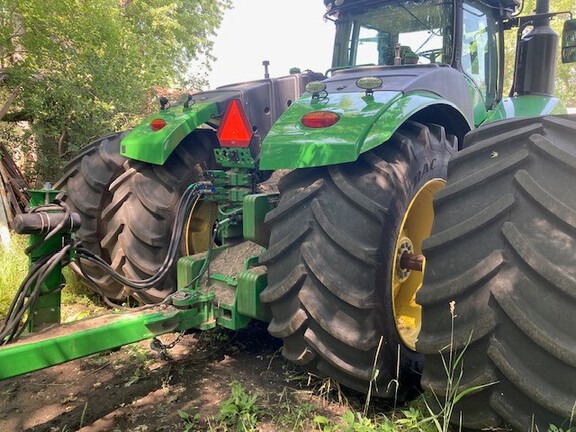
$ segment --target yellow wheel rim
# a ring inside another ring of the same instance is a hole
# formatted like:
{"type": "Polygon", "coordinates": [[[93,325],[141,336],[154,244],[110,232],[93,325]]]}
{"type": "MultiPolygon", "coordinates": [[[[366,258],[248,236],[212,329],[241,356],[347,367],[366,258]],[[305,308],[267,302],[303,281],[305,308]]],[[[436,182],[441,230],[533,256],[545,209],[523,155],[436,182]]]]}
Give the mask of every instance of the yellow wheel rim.
{"type": "Polygon", "coordinates": [[[195,202],[191,212],[187,220],[185,231],[185,250],[187,255],[192,255],[206,251],[212,238],[212,233],[214,225],[217,219],[218,207],[217,203],[200,200],[195,202]]]}
{"type": "Polygon", "coordinates": [[[417,291],[421,288],[423,282],[425,267],[425,260],[421,271],[405,269],[400,264],[400,260],[403,254],[407,253],[422,255],[422,243],[430,234],[434,217],[433,200],[435,193],[444,187],[445,181],[441,179],[434,179],[427,182],[414,196],[409,205],[404,216],[398,233],[392,270],[392,298],[393,308],[397,330],[404,344],[411,349],[415,351],[415,346],[421,327],[421,306],[417,304],[415,300],[417,291]]]}

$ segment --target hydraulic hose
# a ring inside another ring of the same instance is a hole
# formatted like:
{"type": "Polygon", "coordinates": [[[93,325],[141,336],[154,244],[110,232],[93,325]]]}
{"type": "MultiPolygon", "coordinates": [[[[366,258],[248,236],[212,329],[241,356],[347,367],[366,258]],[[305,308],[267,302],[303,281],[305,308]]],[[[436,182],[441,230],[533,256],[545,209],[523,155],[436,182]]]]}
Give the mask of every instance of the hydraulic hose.
{"type": "MultiPolygon", "coordinates": [[[[107,262],[89,250],[81,246],[81,242],[66,244],[63,248],[44,257],[34,264],[20,286],[10,306],[5,319],[0,328],[0,346],[9,343],[20,336],[25,329],[29,322],[41,293],[40,288],[52,270],[61,262],[65,265],[69,264],[70,254],[74,247],[76,251],[76,260],[87,282],[103,297],[105,302],[112,307],[119,308],[119,306],[109,301],[99,289],[97,285],[85,271],[82,264],[82,260],[87,260],[97,265],[109,274],[112,278],[136,291],[144,290],[152,287],[162,281],[168,274],[178,256],[179,247],[185,225],[186,217],[202,195],[213,193],[212,184],[208,182],[201,182],[190,186],[184,193],[178,203],[176,215],[176,224],[172,232],[167,255],[157,273],[148,279],[140,280],[129,279],[115,271],[107,262]]],[[[49,228],[45,238],[39,242],[27,248],[24,253],[29,254],[59,233],[64,232],[70,232],[74,226],[74,216],[65,202],[56,201],[54,204],[33,208],[30,213],[62,212],[52,219],[57,221],[53,228],[49,228]]],[[[190,286],[203,276],[208,268],[213,246],[220,226],[236,216],[239,210],[230,213],[228,219],[216,224],[209,245],[205,262],[199,274],[187,285],[190,286]]],[[[157,306],[148,305],[138,308],[131,308],[132,311],[157,306]]],[[[161,304],[167,304],[172,296],[168,296],[161,304]]]]}
{"type": "MultiPolygon", "coordinates": [[[[9,308],[5,319],[0,328],[0,346],[9,343],[21,335],[30,321],[38,299],[42,293],[40,288],[48,276],[60,262],[67,264],[72,245],[67,243],[62,249],[53,252],[34,263],[31,267],[28,274],[22,282],[9,308]]],[[[65,203],[57,201],[54,205],[33,208],[30,213],[35,213],[51,211],[58,211],[62,213],[61,221],[50,229],[43,241],[28,247],[24,252],[29,255],[51,238],[62,232],[70,232],[70,227],[66,228],[67,221],[72,220],[70,209],[65,203]]],[[[50,292],[57,291],[60,287],[50,292]]]]}
{"type": "Polygon", "coordinates": [[[141,280],[130,279],[118,273],[105,261],[101,257],[82,247],[78,247],[76,258],[79,266],[83,274],[87,280],[93,282],[83,269],[81,259],[85,259],[99,266],[115,280],[120,283],[129,287],[135,291],[141,291],[153,287],[162,281],[168,274],[178,256],[178,250],[185,225],[186,217],[203,194],[211,193],[211,183],[205,182],[201,182],[193,185],[185,191],[178,203],[176,215],[176,224],[172,232],[168,252],[164,260],[157,273],[149,278],[141,280]]]}

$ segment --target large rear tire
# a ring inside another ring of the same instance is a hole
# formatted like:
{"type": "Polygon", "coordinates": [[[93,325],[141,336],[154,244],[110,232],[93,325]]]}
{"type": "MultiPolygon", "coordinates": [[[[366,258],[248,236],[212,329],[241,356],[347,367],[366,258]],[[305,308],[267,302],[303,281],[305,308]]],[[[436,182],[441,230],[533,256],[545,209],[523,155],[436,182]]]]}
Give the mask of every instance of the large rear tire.
{"type": "MultiPolygon", "coordinates": [[[[156,274],[166,256],[176,216],[176,208],[181,195],[189,185],[202,179],[203,171],[217,168],[213,153],[215,134],[208,130],[196,130],[186,137],[162,166],[143,163],[129,159],[124,165],[124,172],[109,186],[113,196],[111,201],[101,214],[106,226],[106,233],[101,240],[101,245],[110,258],[111,265],[118,272],[132,279],[140,280],[148,278],[156,274]]],[[[217,215],[216,211],[210,203],[201,203],[192,216],[190,245],[184,245],[191,255],[204,250],[195,250],[194,245],[202,244],[206,246],[209,242],[213,223],[217,215]]],[[[175,262],[167,278],[157,286],[143,291],[134,291],[124,286],[124,291],[129,293],[141,302],[148,303],[159,302],[176,289],[175,274],[175,262]]]]}
{"type": "MultiPolygon", "coordinates": [[[[77,233],[77,237],[82,240],[83,246],[98,255],[102,255],[100,241],[105,232],[101,215],[103,210],[111,201],[110,185],[123,170],[122,165],[126,159],[119,154],[119,144],[125,134],[118,132],[101,138],[87,145],[64,169],[65,175],[56,183],[55,188],[64,190],[60,197],[70,207],[71,211],[77,212],[81,218],[81,227],[77,233]]],[[[83,265],[87,273],[95,282],[100,293],[114,300],[119,300],[126,297],[123,287],[117,283],[101,269],[83,260],[83,265]]],[[[83,278],[82,273],[75,263],[71,263],[72,268],[79,277],[83,278]]]]}
{"type": "MultiPolygon", "coordinates": [[[[397,390],[391,382],[398,377],[403,390],[413,389],[418,381],[421,364],[420,356],[406,346],[401,324],[397,326],[395,310],[399,303],[397,293],[405,289],[394,283],[400,232],[406,229],[406,214],[418,196],[427,196],[428,208],[432,209],[430,184],[444,183],[448,158],[454,150],[455,137],[446,137],[443,127],[409,121],[400,128],[388,142],[362,155],[356,162],[336,166],[295,170],[285,176],[279,183],[281,198],[278,207],[267,215],[266,221],[271,227],[270,247],[262,256],[260,261],[268,266],[268,287],[261,295],[261,301],[270,304],[273,318],[268,329],[271,334],[284,340],[283,355],[311,372],[330,377],[350,388],[363,392],[367,391],[375,375],[374,362],[379,372],[372,393],[388,397],[394,396],[397,390]]],[[[412,291],[403,302],[409,304],[412,291]]],[[[416,253],[420,245],[414,244],[416,253]]],[[[412,290],[419,289],[413,283],[412,290]]]]}
{"type": "Polygon", "coordinates": [[[418,351],[425,354],[425,366],[422,386],[440,396],[449,391],[444,361],[449,358],[448,347],[452,346],[453,358],[464,350],[463,362],[451,372],[457,378],[463,369],[458,391],[488,385],[467,395],[455,408],[452,420],[472,429],[512,427],[520,431],[545,430],[552,424],[567,430],[576,406],[576,266],[574,258],[576,247],[576,196],[574,189],[576,174],[576,116],[559,116],[505,121],[483,127],[467,135],[464,149],[450,161],[447,187],[436,196],[434,206],[436,214],[432,235],[425,243],[427,266],[424,286],[416,296],[423,309],[423,328],[416,346],[418,351]]]}

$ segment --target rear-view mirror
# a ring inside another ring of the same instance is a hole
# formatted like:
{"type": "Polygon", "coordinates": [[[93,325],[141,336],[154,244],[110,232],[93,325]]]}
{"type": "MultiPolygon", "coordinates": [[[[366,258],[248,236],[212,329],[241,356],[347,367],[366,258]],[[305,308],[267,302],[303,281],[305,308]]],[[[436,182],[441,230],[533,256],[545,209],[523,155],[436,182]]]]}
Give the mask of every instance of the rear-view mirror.
{"type": "Polygon", "coordinates": [[[576,19],[573,19],[565,21],[563,29],[562,38],[562,55],[561,53],[563,63],[571,63],[576,62],[576,19]]]}

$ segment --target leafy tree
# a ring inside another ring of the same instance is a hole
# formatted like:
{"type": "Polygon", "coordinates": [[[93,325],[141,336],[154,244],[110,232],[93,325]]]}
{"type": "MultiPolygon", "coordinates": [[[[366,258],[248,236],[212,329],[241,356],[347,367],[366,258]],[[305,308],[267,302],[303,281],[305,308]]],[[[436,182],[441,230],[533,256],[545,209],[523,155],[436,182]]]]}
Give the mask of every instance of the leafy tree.
{"type": "Polygon", "coordinates": [[[152,87],[200,86],[199,76],[190,73],[190,62],[199,57],[211,58],[212,38],[220,24],[224,10],[230,6],[230,0],[61,0],[49,2],[42,0],[0,0],[0,119],[4,122],[27,121],[19,143],[32,143],[37,156],[38,177],[53,180],[58,176],[60,156],[68,156],[90,139],[107,131],[124,128],[137,121],[151,99],[152,87]]]}

